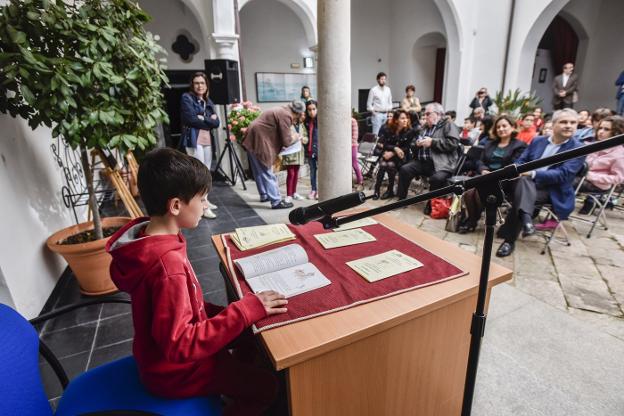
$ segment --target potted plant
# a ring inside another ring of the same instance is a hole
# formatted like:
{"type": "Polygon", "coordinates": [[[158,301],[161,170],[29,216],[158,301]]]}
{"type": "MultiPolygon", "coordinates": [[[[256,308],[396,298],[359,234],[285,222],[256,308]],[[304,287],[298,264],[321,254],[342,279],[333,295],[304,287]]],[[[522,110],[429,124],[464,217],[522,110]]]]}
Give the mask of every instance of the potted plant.
{"type": "Polygon", "coordinates": [[[52,128],[52,137],[62,136],[68,145],[80,151],[93,221],[65,229],[49,238],[48,247],[64,255],[77,251],[78,262],[66,257],[85,294],[101,294],[116,290],[108,274],[110,259],[104,251],[106,239],[102,228],[123,224],[129,219],[102,221],[97,204],[89,158],[89,149],[145,149],[156,143],[154,129],[158,123],[168,118],[162,108],[161,86],[166,77],[156,55],[162,51],[152,36],[143,29],[149,18],[133,0],[92,0],[85,2],[68,2],[61,0],[13,0],[0,9],[0,111],[27,120],[30,127],[34,129],[42,125],[52,128]],[[86,277],[96,277],[95,285],[81,280],[85,276],[78,268],[87,256],[81,249],[96,253],[94,257],[100,262],[100,266],[88,266],[86,277]],[[93,241],[74,245],[58,244],[71,235],[89,230],[93,241]]]}
{"type": "Polygon", "coordinates": [[[498,114],[506,113],[511,115],[515,118],[518,118],[522,115],[532,112],[540,104],[541,99],[536,96],[535,93],[522,93],[519,88],[513,91],[509,90],[506,95],[502,91],[498,91],[495,96],[494,103],[497,108],[498,114]]]}

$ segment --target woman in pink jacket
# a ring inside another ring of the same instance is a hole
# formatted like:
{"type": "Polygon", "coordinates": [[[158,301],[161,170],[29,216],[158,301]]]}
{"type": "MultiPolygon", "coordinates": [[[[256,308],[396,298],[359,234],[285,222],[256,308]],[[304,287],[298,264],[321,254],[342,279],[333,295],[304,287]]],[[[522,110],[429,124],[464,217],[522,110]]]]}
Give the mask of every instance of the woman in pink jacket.
{"type": "MultiPolygon", "coordinates": [[[[585,180],[581,186],[580,191],[587,193],[601,193],[608,190],[613,185],[624,183],[624,146],[618,146],[588,155],[586,159],[589,169],[585,180]]],[[[624,117],[620,116],[609,116],[599,122],[597,132],[597,140],[601,141],[624,133],[624,117]]],[[[589,213],[593,207],[591,202],[586,202],[578,213],[589,213]]]]}

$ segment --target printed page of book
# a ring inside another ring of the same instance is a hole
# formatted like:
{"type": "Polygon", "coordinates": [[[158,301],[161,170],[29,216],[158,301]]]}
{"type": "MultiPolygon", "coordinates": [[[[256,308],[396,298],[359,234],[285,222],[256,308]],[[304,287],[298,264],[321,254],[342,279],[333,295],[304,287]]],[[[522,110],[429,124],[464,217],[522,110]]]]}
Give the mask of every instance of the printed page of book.
{"type": "Polygon", "coordinates": [[[305,263],[281,270],[247,279],[247,282],[255,293],[269,290],[273,290],[282,294],[288,298],[329,285],[332,282],[324,276],[312,263],[305,263]]]}
{"type": "Polygon", "coordinates": [[[248,280],[254,277],[308,263],[309,259],[303,247],[297,244],[292,244],[247,257],[235,260],[234,262],[239,268],[246,280],[248,280]]]}
{"type": "Polygon", "coordinates": [[[379,223],[375,220],[371,218],[364,218],[359,220],[358,220],[348,223],[342,225],[338,227],[333,229],[333,231],[337,232],[357,228],[359,228],[370,225],[378,224],[379,223]]]}
{"type": "Polygon", "coordinates": [[[245,249],[255,248],[270,244],[289,240],[295,238],[294,234],[289,230],[286,224],[272,224],[268,225],[238,228],[235,230],[236,238],[235,243],[239,243],[245,249]]]}
{"type": "Polygon", "coordinates": [[[331,233],[318,234],[314,236],[325,249],[335,248],[376,241],[376,237],[359,228],[349,230],[331,233]]]}
{"type": "Polygon", "coordinates": [[[279,155],[282,156],[293,154],[298,152],[302,150],[302,145],[300,140],[298,140],[290,146],[283,148],[279,155]]]}
{"type": "Polygon", "coordinates": [[[367,280],[370,282],[375,282],[404,272],[424,266],[421,262],[396,250],[392,250],[387,252],[372,256],[348,262],[346,264],[367,280]]]}

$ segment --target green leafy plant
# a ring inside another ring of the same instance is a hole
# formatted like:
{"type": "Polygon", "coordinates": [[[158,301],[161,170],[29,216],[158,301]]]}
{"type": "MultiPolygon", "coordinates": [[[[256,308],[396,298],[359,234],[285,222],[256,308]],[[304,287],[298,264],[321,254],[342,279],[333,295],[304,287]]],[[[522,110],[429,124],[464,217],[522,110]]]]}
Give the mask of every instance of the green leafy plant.
{"type": "Polygon", "coordinates": [[[541,103],[541,99],[536,96],[535,93],[523,93],[518,89],[513,91],[509,90],[506,95],[501,91],[497,92],[494,99],[494,103],[497,108],[498,114],[507,113],[517,118],[522,115],[533,111],[541,103]]]}
{"type": "Polygon", "coordinates": [[[230,107],[227,121],[228,123],[228,128],[230,132],[230,140],[241,143],[244,139],[246,131],[251,122],[257,118],[261,114],[261,110],[250,101],[246,101],[241,104],[235,104],[230,107]]]}
{"type": "Polygon", "coordinates": [[[0,111],[27,120],[32,129],[42,125],[52,128],[53,137],[62,136],[73,149],[79,148],[89,196],[90,207],[93,213],[96,238],[102,238],[102,231],[89,162],[88,149],[118,148],[124,150],[145,149],[156,143],[155,126],[168,118],[162,107],[161,84],[168,82],[156,55],[164,52],[157,44],[153,36],[144,30],[144,24],[150,19],[133,0],[94,0],[75,2],[59,0],[14,0],[0,9],[0,111]]]}

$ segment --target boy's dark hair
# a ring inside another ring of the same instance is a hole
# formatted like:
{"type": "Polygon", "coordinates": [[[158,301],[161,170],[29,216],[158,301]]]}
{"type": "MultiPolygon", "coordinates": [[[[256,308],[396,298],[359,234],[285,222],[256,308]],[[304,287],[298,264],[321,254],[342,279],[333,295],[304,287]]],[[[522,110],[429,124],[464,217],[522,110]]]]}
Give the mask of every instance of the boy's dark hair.
{"type": "Polygon", "coordinates": [[[382,77],[386,77],[387,75],[383,72],[379,72],[376,76],[376,80],[378,80],[382,77]]]}
{"type": "Polygon", "coordinates": [[[450,111],[446,111],[445,115],[446,115],[452,119],[456,119],[456,116],[457,114],[455,110],[448,110],[450,111]]]}
{"type": "Polygon", "coordinates": [[[159,216],[167,214],[167,204],[169,200],[176,197],[187,203],[196,195],[207,193],[211,188],[211,177],[209,169],[199,160],[171,148],[159,148],[149,152],[141,162],[138,174],[138,186],[141,198],[149,216],[159,216]]]}

